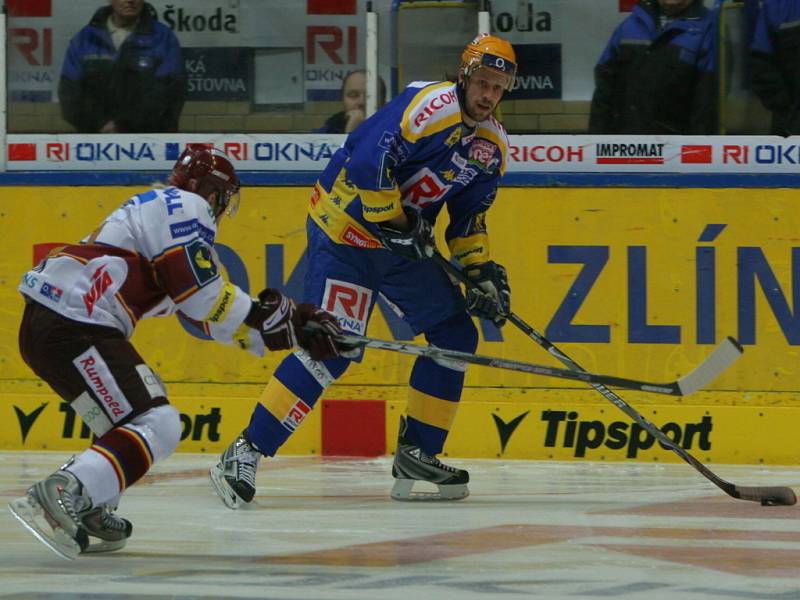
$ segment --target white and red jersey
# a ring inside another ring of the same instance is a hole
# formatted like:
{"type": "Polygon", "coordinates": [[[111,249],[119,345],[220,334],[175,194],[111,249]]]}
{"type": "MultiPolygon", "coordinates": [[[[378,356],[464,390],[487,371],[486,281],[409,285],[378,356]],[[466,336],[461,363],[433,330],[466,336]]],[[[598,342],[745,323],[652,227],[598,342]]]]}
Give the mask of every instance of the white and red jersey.
{"type": "Polygon", "coordinates": [[[18,289],[29,298],[70,319],[92,324],[114,327],[130,337],[138,321],[149,317],[170,315],[178,310],[194,321],[200,322],[210,337],[227,344],[234,339],[257,355],[263,355],[263,343],[258,332],[242,324],[253,302],[247,293],[221,278],[213,245],[216,232],[216,223],[209,204],[200,196],[171,186],[135,195],[109,216],[96,231],[77,244],[56,248],[38,265],[24,275],[18,289]]]}

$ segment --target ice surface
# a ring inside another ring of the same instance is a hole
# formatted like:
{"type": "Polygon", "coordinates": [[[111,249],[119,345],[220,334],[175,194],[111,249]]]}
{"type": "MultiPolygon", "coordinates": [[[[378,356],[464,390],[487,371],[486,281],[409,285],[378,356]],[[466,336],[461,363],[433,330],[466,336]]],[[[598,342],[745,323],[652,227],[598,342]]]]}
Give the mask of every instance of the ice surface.
{"type": "MultiPolygon", "coordinates": [[[[58,558],[19,525],[7,510],[0,517],[0,598],[226,598],[327,599],[378,598],[392,600],[519,598],[603,598],[707,600],[723,598],[800,599],[800,507],[769,507],[730,498],[685,464],[574,463],[448,459],[448,463],[471,470],[470,498],[454,503],[399,503],[389,499],[391,459],[366,460],[287,457],[261,461],[256,501],[245,510],[229,511],[213,493],[206,476],[215,456],[178,454],[161,464],[126,493],[118,513],[134,522],[134,534],[123,551],[106,555],[83,556],[72,562],[58,558]]],[[[0,458],[0,499],[6,504],[68,459],[63,453],[1,453],[0,458]]],[[[800,468],[714,466],[715,473],[739,485],[789,485],[800,489],[800,468]]]]}

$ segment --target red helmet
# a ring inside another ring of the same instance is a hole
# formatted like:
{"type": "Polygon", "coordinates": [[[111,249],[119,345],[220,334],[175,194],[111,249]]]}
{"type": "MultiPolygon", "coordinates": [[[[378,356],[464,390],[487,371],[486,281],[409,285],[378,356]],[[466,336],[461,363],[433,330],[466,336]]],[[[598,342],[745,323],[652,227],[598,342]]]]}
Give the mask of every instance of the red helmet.
{"type": "Polygon", "coordinates": [[[238,209],[240,181],[230,160],[221,150],[200,144],[188,144],[177,160],[169,177],[169,183],[181,189],[193,192],[207,199],[214,192],[218,192],[217,204],[214,216],[218,217],[224,212],[233,217],[238,209]]]}

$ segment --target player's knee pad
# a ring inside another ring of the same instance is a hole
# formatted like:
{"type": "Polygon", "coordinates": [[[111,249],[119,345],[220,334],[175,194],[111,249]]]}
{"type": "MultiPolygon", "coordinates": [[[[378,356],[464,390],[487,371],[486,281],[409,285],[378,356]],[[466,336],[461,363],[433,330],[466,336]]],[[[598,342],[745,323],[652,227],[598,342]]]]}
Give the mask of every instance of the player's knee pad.
{"type": "Polygon", "coordinates": [[[471,317],[465,312],[461,312],[442,321],[426,332],[426,337],[429,343],[438,347],[453,350],[470,353],[474,353],[478,346],[478,332],[471,317]]]}
{"type": "Polygon", "coordinates": [[[167,458],[174,452],[180,440],[182,429],[179,410],[172,406],[167,404],[153,408],[131,420],[125,427],[136,430],[146,441],[150,449],[154,462],[167,458]]]}

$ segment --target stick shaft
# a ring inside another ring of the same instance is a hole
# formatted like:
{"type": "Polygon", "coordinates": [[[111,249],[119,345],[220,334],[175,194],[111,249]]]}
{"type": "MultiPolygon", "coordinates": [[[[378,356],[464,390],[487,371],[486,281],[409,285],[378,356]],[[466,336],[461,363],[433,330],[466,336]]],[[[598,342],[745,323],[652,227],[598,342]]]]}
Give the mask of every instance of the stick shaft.
{"type": "MultiPolygon", "coordinates": [[[[567,369],[520,361],[474,354],[430,346],[372,338],[358,335],[342,334],[335,337],[336,341],[347,346],[372,348],[419,356],[425,356],[437,360],[471,364],[557,378],[579,381],[593,385],[598,384],[604,386],[608,385],[646,392],[678,396],[686,395],[679,381],[664,383],[656,383],[633,379],[593,373],[582,370],[567,369]]],[[[702,384],[705,378],[698,376],[698,382],[702,384]]],[[[695,371],[702,371],[702,365],[695,371]]]]}
{"type": "MultiPolygon", "coordinates": [[[[591,383],[592,387],[639,425],[694,468],[703,476],[732,497],[769,504],[792,505],[797,501],[793,491],[787,487],[747,487],[737,486],[719,477],[688,452],[676,444],[658,428],[611,390],[599,383],[591,383]]],[[[570,369],[577,371],[585,371],[577,363],[561,351],[542,335],[512,312],[506,319],[570,369]]],[[[446,272],[461,282],[468,288],[477,288],[476,284],[467,277],[461,269],[451,263],[440,254],[436,253],[432,258],[446,272]]]]}

